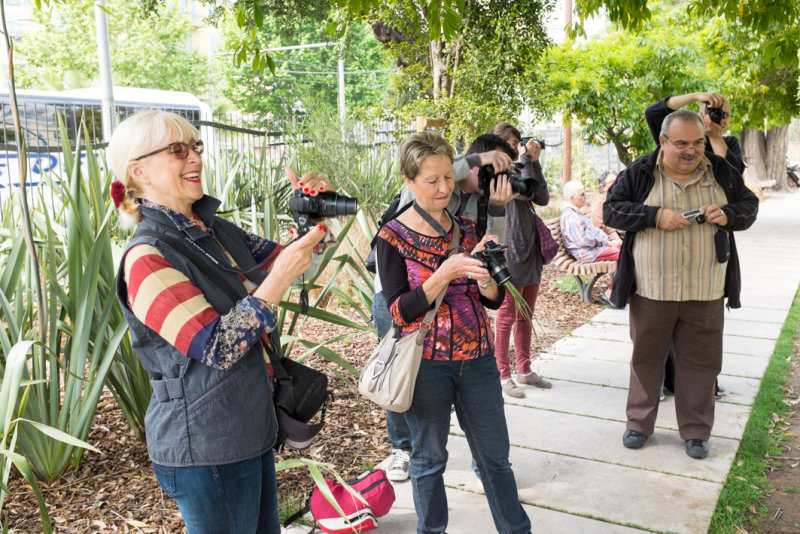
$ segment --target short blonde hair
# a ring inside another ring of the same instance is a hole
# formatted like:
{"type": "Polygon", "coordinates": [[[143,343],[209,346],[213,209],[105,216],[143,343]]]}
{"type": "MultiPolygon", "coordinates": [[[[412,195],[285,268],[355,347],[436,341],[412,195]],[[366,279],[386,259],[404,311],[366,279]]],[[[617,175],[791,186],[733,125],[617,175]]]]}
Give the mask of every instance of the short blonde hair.
{"type": "Polygon", "coordinates": [[[400,169],[404,177],[414,180],[418,174],[423,161],[428,157],[434,155],[446,156],[452,164],[454,157],[454,149],[440,134],[430,131],[425,131],[414,134],[404,140],[400,148],[400,169]]]}
{"type": "Polygon", "coordinates": [[[141,195],[141,190],[128,172],[128,164],[132,160],[155,149],[173,142],[190,142],[199,138],[199,131],[184,118],[172,112],[156,110],[137,112],[120,123],[111,137],[106,152],[110,169],[125,188],[125,197],[118,207],[119,223],[122,228],[129,228],[138,224],[142,218],[137,200],[141,195]]]}

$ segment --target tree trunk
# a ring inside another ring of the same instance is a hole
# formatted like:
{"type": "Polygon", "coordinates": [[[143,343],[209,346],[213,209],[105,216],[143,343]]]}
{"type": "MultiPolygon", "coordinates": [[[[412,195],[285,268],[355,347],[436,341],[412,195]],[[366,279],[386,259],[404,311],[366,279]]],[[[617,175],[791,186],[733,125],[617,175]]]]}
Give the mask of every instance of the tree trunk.
{"type": "Polygon", "coordinates": [[[786,157],[788,149],[789,133],[789,125],[778,127],[773,127],[768,130],[766,134],[766,145],[767,149],[766,160],[766,169],[768,179],[776,179],[776,189],[788,192],[788,185],[786,177],[786,157]]]}
{"type": "Polygon", "coordinates": [[[744,161],[746,165],[744,176],[746,180],[752,183],[756,183],[767,180],[766,159],[766,138],[762,130],[743,128],[741,135],[741,142],[743,150],[744,161]]]}
{"type": "Polygon", "coordinates": [[[446,86],[447,79],[446,64],[444,56],[444,50],[445,44],[441,41],[431,41],[429,45],[430,59],[432,75],[434,102],[438,101],[440,95],[448,96],[449,92],[446,86]]]}
{"type": "Polygon", "coordinates": [[[747,166],[744,175],[747,180],[756,185],[760,182],[770,181],[774,180],[775,185],[778,190],[788,190],[786,179],[786,155],[788,148],[789,125],[777,127],[772,127],[766,133],[762,130],[743,128],[741,139],[744,155],[744,159],[747,166]]]}

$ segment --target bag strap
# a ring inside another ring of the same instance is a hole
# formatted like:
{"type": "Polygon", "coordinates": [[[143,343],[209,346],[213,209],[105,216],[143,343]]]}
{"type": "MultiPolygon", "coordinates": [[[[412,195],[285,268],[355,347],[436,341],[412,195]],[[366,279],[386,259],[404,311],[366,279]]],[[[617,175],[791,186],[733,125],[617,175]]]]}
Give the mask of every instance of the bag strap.
{"type": "Polygon", "coordinates": [[[215,269],[210,266],[208,257],[202,254],[188,243],[185,239],[178,238],[168,233],[160,232],[150,229],[142,228],[136,231],[136,235],[146,237],[150,237],[165,242],[174,248],[186,257],[211,280],[215,280],[218,285],[228,294],[245,297],[246,291],[243,284],[236,286],[232,284],[215,269]]]}

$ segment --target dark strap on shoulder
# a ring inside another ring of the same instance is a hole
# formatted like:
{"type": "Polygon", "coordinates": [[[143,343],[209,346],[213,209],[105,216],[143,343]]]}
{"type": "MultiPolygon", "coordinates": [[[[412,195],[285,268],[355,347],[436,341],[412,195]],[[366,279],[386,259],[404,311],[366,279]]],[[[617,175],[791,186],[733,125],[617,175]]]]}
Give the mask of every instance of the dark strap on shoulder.
{"type": "MultiPolygon", "coordinates": [[[[421,208],[416,201],[413,202],[413,206],[415,210],[437,233],[441,237],[447,237],[448,233],[441,224],[437,221],[427,212],[422,208],[421,208]]],[[[453,223],[453,225],[457,225],[457,221],[445,210],[448,215],[453,223]]],[[[457,248],[458,244],[454,247],[457,248]]]]}
{"type": "Polygon", "coordinates": [[[246,291],[243,285],[236,286],[230,283],[225,277],[221,276],[218,270],[211,267],[208,257],[189,244],[185,239],[178,238],[170,234],[149,229],[141,228],[136,233],[137,236],[150,237],[163,241],[171,246],[186,257],[211,280],[215,280],[220,287],[227,293],[241,297],[246,296],[246,291]]]}

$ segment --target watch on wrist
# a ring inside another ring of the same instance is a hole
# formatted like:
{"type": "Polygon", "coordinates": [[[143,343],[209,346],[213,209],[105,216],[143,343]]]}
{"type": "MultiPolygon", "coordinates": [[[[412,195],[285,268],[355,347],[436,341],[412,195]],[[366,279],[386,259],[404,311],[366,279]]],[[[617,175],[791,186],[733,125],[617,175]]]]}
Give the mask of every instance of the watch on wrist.
{"type": "Polygon", "coordinates": [[[494,281],[491,277],[489,280],[489,281],[484,284],[478,284],[480,289],[486,289],[492,285],[494,281]]]}

